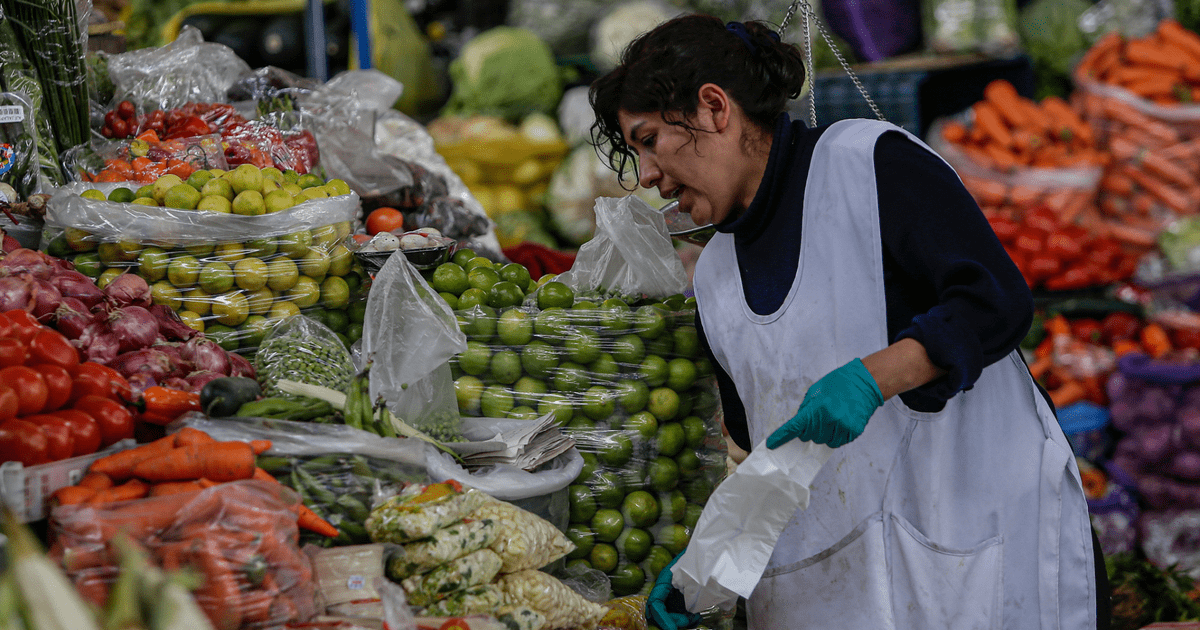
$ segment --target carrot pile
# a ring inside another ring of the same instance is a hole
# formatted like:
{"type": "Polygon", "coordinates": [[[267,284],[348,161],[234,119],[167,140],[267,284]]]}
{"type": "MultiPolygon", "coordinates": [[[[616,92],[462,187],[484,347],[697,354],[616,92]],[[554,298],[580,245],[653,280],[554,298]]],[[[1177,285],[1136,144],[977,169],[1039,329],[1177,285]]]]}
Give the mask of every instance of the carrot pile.
{"type": "MultiPolygon", "coordinates": [[[[51,495],[52,505],[61,506],[84,504],[94,505],[174,494],[199,492],[225,482],[254,479],[278,484],[275,478],[256,465],[256,456],[270,448],[270,441],[217,441],[203,431],[189,427],[152,442],[106,456],[95,461],[78,484],[61,488],[51,495]]],[[[330,537],[338,536],[338,530],[301,503],[295,505],[299,527],[330,537]]]]}
{"type": "Polygon", "coordinates": [[[1161,20],[1154,32],[1140,38],[1126,38],[1115,32],[1109,32],[1093,45],[1077,65],[1075,75],[1081,82],[1092,81],[1121,87],[1139,97],[1163,106],[1200,102],[1200,36],[1186,29],[1174,19],[1161,20]]]}
{"type": "Polygon", "coordinates": [[[145,548],[154,563],[169,571],[191,569],[204,579],[194,594],[196,601],[218,630],[276,627],[308,619],[314,613],[311,567],[299,546],[295,512],[298,496],[275,483],[252,479],[219,484],[202,491],[162,494],[140,500],[97,504],[85,503],[57,508],[52,515],[50,556],[61,564],[83,598],[101,606],[117,577],[119,552],[114,543],[122,533],[145,548]]]}

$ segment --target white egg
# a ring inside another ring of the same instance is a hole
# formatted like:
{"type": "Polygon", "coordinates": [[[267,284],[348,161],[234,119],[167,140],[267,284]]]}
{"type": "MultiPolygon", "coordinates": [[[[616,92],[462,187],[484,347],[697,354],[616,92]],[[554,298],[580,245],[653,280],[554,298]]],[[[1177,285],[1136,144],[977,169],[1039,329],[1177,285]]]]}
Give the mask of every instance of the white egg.
{"type": "Polygon", "coordinates": [[[401,236],[399,243],[401,249],[418,249],[430,247],[433,245],[426,236],[419,233],[409,233],[401,236]]]}
{"type": "Polygon", "coordinates": [[[382,232],[372,237],[363,248],[364,251],[393,251],[399,248],[400,244],[400,240],[393,234],[386,232],[382,232]]]}

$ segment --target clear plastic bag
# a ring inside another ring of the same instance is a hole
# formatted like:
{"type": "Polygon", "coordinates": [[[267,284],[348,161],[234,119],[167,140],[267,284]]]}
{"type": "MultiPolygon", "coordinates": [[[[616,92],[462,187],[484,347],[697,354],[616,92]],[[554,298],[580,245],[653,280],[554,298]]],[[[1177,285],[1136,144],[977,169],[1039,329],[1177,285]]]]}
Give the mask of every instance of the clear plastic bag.
{"type": "Polygon", "coordinates": [[[493,549],[484,548],[465,554],[426,573],[409,577],[400,582],[408,595],[409,603],[416,606],[427,606],[453,593],[489,583],[498,573],[502,565],[501,557],[493,549]]]}
{"type": "Polygon", "coordinates": [[[50,524],[56,543],[50,552],[56,561],[64,563],[68,576],[92,602],[101,607],[109,587],[116,577],[114,540],[121,531],[148,550],[157,563],[168,571],[191,567],[204,577],[203,585],[193,593],[196,601],[217,629],[228,630],[276,627],[310,618],[315,611],[311,564],[297,544],[298,529],[295,508],[300,498],[293,491],[258,479],[223,483],[201,491],[105,504],[64,506],[53,509],[50,524]]]}
{"type": "Polygon", "coordinates": [[[636,196],[617,198],[597,198],[595,208],[597,227],[595,236],[581,246],[573,267],[556,279],[576,290],[601,288],[627,294],[661,297],[682,293],[687,284],[686,273],[669,237],[662,214],[636,196]]]}
{"type": "Polygon", "coordinates": [[[106,141],[97,141],[72,148],[63,154],[63,165],[72,181],[101,181],[96,178],[101,176],[105,182],[134,182],[138,185],[151,184],[156,180],[155,172],[160,169],[164,171],[181,163],[189,164],[188,174],[197,170],[229,168],[219,135],[211,134],[163,141],[151,145],[144,140],[130,139],[106,141]],[[131,162],[140,157],[146,158],[149,163],[145,171],[135,171],[131,162]]]}
{"type": "Polygon", "coordinates": [[[11,187],[12,192],[0,190],[0,196],[5,201],[12,203],[23,201],[31,195],[42,191],[42,186],[35,120],[37,113],[23,94],[8,92],[0,92],[0,183],[11,187]]]}
{"type": "MultiPolygon", "coordinates": [[[[34,113],[35,133],[43,189],[48,191],[51,186],[63,185],[64,181],[63,171],[58,162],[59,144],[50,119],[47,99],[44,88],[40,82],[34,65],[29,57],[29,53],[16,46],[6,46],[0,49],[0,68],[3,68],[3,81],[5,89],[24,95],[34,113]]],[[[0,10],[0,38],[10,42],[18,42],[15,28],[10,18],[0,10]]]]}
{"type": "Polygon", "coordinates": [[[503,575],[496,582],[503,594],[505,603],[514,606],[526,606],[544,615],[546,619],[546,628],[595,628],[608,610],[602,605],[591,602],[572,590],[555,577],[543,572],[531,569],[503,575]]]}
{"type": "Polygon", "coordinates": [[[495,520],[469,518],[437,530],[428,538],[397,546],[391,549],[387,561],[387,574],[390,579],[400,581],[413,575],[424,573],[464,555],[491,546],[500,532],[495,520]]]}
{"type": "Polygon", "coordinates": [[[573,551],[575,547],[554,525],[534,514],[507,502],[490,497],[470,514],[472,518],[492,519],[500,530],[490,547],[500,556],[502,565],[499,571],[505,573],[544,567],[573,551]]]}
{"type": "Polygon", "coordinates": [[[454,482],[425,484],[414,484],[407,487],[372,510],[366,524],[368,531],[376,542],[406,543],[430,537],[436,531],[461,520],[476,510],[486,499],[486,495],[475,489],[464,489],[454,482]]]}
{"type": "Polygon", "coordinates": [[[199,30],[186,25],[174,41],[160,48],[146,48],[108,56],[109,75],[115,86],[114,103],[123,100],[130,100],[145,109],[170,109],[194,102],[224,102],[228,90],[252,69],[228,47],[220,44],[205,42],[199,30]]]}
{"type": "Polygon", "coordinates": [[[317,385],[344,392],[355,373],[353,362],[347,349],[329,328],[303,315],[290,317],[275,326],[265,338],[256,353],[254,361],[257,376],[265,395],[271,396],[283,394],[274,386],[282,379],[317,385]]]}
{"type": "Polygon", "coordinates": [[[465,339],[448,305],[436,295],[423,278],[404,256],[391,256],[376,276],[367,303],[363,340],[363,356],[372,366],[370,393],[372,400],[382,396],[394,414],[418,430],[456,422],[459,416],[448,361],[465,348],[465,339]]]}
{"type": "Polygon", "coordinates": [[[1196,537],[1196,532],[1200,530],[1200,510],[1190,509],[1173,509],[1168,511],[1143,513],[1139,520],[1139,529],[1142,533],[1141,538],[1141,548],[1149,561],[1161,568],[1173,567],[1194,579],[1200,579],[1200,542],[1196,537]]]}

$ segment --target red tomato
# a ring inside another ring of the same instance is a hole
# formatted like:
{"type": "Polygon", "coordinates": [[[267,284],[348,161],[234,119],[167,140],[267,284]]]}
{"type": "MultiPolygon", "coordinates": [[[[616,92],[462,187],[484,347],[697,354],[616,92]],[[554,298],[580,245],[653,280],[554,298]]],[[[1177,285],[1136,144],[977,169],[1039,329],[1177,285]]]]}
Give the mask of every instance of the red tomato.
{"type": "Polygon", "coordinates": [[[95,419],[86,413],[81,411],[70,409],[63,409],[52,412],[48,415],[60,418],[67,422],[71,427],[74,438],[74,445],[73,456],[79,456],[94,453],[101,448],[102,439],[99,426],[95,419]]]}
{"type": "Polygon", "coordinates": [[[45,435],[36,424],[17,419],[0,423],[0,461],[19,461],[24,465],[29,466],[48,462],[48,441],[45,435]]]}
{"type": "Polygon", "coordinates": [[[1011,243],[1020,229],[1021,225],[1017,222],[1005,217],[998,216],[996,217],[990,217],[988,220],[996,235],[1002,243],[1011,243]]]}
{"type": "Polygon", "coordinates": [[[368,215],[365,226],[368,234],[373,235],[382,232],[388,232],[397,229],[403,229],[404,216],[399,210],[389,207],[381,207],[374,210],[368,215]]]}
{"type": "Polygon", "coordinates": [[[1100,322],[1094,319],[1088,318],[1082,318],[1071,322],[1071,326],[1072,336],[1079,340],[1091,343],[1100,343],[1103,336],[1103,330],[1100,322]]]}
{"type": "Polygon", "coordinates": [[[1075,260],[1082,256],[1084,252],[1081,241],[1077,240],[1064,230],[1056,230],[1048,235],[1046,242],[1046,249],[1048,253],[1056,257],[1062,262],[1070,262],[1075,260]]]}
{"type": "Polygon", "coordinates": [[[1040,253],[1029,256],[1027,270],[1036,283],[1053,276],[1060,272],[1061,268],[1061,263],[1059,259],[1051,255],[1044,253],[1040,253]]]}
{"type": "Polygon", "coordinates": [[[94,418],[99,425],[101,436],[101,446],[105,447],[123,439],[133,437],[134,427],[133,413],[122,404],[112,399],[101,396],[90,395],[82,398],[73,405],[73,409],[86,413],[94,418]]]}
{"type": "Polygon", "coordinates": [[[19,407],[19,397],[15,391],[6,385],[0,385],[0,422],[10,420],[16,418],[19,407]]]}
{"type": "Polygon", "coordinates": [[[45,408],[49,393],[48,388],[40,373],[26,366],[10,366],[0,370],[0,382],[10,386],[18,395],[18,416],[24,416],[39,413],[45,408]]]}
{"type": "Polygon", "coordinates": [[[108,366],[103,365],[99,365],[99,370],[109,376],[109,392],[108,397],[123,403],[134,403],[134,398],[132,392],[132,388],[127,379],[116,370],[108,366]]]}
{"type": "Polygon", "coordinates": [[[1180,328],[1170,330],[1170,337],[1173,348],[1187,348],[1200,349],[1200,330],[1180,328]]]}
{"type": "Polygon", "coordinates": [[[136,114],[136,106],[130,101],[124,100],[119,103],[115,109],[119,117],[127,121],[133,119],[136,114]]]}
{"type": "Polygon", "coordinates": [[[106,367],[94,362],[83,362],[70,370],[73,379],[71,395],[68,402],[72,403],[88,395],[97,395],[107,397],[112,397],[112,378],[106,367]]]}
{"type": "Polygon", "coordinates": [[[72,457],[74,449],[74,437],[71,425],[61,418],[42,414],[36,414],[25,418],[21,420],[38,425],[47,438],[47,456],[50,461],[57,461],[72,457]]]}
{"type": "Polygon", "coordinates": [[[4,313],[4,315],[13,325],[13,329],[9,336],[15,336],[27,345],[32,339],[43,327],[30,313],[21,309],[14,309],[4,313]]]}
{"type": "Polygon", "coordinates": [[[1137,339],[1142,327],[1142,320],[1135,315],[1125,312],[1118,311],[1108,314],[1102,321],[1102,341],[1107,345],[1112,345],[1114,341],[1137,339]]]}
{"type": "Polygon", "coordinates": [[[30,366],[41,375],[47,387],[48,393],[44,411],[52,411],[62,408],[69,401],[72,391],[72,378],[67,369],[59,365],[47,364],[35,364],[30,366]]]}
{"type": "Polygon", "coordinates": [[[79,363],[78,351],[63,335],[54,330],[47,328],[42,328],[29,343],[29,362],[34,363],[58,365],[68,369],[79,363]]]}
{"type": "Polygon", "coordinates": [[[0,367],[23,365],[28,357],[28,350],[25,344],[15,338],[6,337],[0,339],[0,367]]]}

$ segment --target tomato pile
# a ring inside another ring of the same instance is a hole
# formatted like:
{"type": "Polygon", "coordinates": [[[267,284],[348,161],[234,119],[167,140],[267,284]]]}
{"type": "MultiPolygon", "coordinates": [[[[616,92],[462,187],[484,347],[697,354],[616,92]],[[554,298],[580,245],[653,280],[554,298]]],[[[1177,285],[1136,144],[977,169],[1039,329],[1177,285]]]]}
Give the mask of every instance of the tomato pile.
{"type": "Polygon", "coordinates": [[[121,440],[134,436],[134,415],[127,405],[133,399],[129,382],[113,369],[93,362],[80,362],[77,350],[62,334],[41,324],[24,310],[13,310],[0,314],[0,461],[19,461],[26,465],[35,465],[92,453],[121,440]]]}

